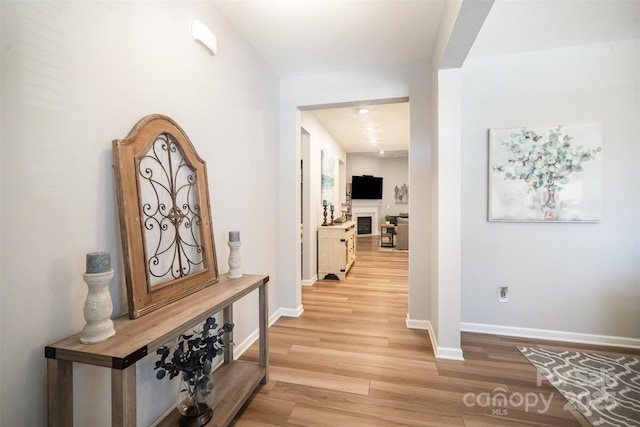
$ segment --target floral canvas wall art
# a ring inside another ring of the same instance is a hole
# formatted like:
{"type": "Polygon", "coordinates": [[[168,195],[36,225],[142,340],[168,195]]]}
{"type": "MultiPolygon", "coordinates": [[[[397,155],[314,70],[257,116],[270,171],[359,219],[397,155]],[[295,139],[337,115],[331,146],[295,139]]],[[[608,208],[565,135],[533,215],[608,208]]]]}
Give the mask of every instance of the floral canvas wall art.
{"type": "Polygon", "coordinates": [[[600,209],[602,186],[602,126],[595,124],[562,125],[554,127],[531,127],[489,130],[489,221],[576,222],[595,222],[600,220],[600,209]]]}
{"type": "Polygon", "coordinates": [[[334,182],[334,159],[330,152],[322,148],[321,153],[321,200],[327,200],[329,204],[333,204],[334,182]]]}

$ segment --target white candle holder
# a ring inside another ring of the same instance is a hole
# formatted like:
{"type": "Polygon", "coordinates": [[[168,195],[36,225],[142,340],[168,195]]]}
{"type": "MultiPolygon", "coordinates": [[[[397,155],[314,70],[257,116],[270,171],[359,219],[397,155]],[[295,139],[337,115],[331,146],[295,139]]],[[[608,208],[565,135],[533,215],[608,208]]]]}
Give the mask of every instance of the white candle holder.
{"type": "Polygon", "coordinates": [[[241,259],[239,249],[241,245],[241,241],[229,241],[228,245],[230,249],[230,252],[228,260],[229,267],[228,278],[233,279],[239,278],[243,275],[240,270],[241,263],[241,259]]]}
{"type": "Polygon", "coordinates": [[[83,278],[88,286],[88,293],[83,310],[86,323],[83,329],[80,339],[81,343],[86,344],[92,344],[104,341],[115,335],[115,331],[113,323],[110,317],[113,310],[113,305],[109,290],[109,284],[114,275],[114,270],[112,269],[106,271],[97,273],[84,273],[83,278]]]}

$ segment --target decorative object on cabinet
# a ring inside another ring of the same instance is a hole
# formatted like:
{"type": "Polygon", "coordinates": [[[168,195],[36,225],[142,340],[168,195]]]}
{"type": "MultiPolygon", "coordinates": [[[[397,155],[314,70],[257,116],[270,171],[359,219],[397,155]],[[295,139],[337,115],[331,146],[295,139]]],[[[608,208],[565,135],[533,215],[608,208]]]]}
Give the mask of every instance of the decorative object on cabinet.
{"type": "Polygon", "coordinates": [[[228,244],[230,251],[228,262],[229,268],[228,277],[232,279],[236,279],[242,277],[241,268],[241,259],[240,255],[239,250],[241,243],[239,239],[239,231],[230,231],[228,244]]]}
{"type": "Polygon", "coordinates": [[[323,200],[323,221],[321,225],[323,226],[327,226],[329,225],[327,222],[327,200],[323,200]]]}
{"type": "Polygon", "coordinates": [[[80,342],[84,344],[92,344],[104,341],[115,335],[115,330],[111,317],[113,310],[113,305],[109,289],[109,285],[114,275],[114,271],[111,267],[110,256],[108,252],[99,251],[86,254],[86,271],[82,276],[88,287],[88,293],[83,308],[83,312],[86,322],[80,337],[80,342]]]}
{"type": "Polygon", "coordinates": [[[219,279],[216,260],[205,163],[198,155],[188,137],[176,122],[164,115],[149,115],[140,120],[125,139],[113,141],[113,160],[122,240],[129,311],[131,317],[136,318],[216,283],[219,279]]]}
{"type": "Polygon", "coordinates": [[[543,128],[489,129],[489,221],[571,222],[599,222],[602,185],[602,128],[600,124],[582,124],[543,128]]]}
{"type": "MultiPolygon", "coordinates": [[[[258,384],[268,382],[268,276],[244,274],[242,278],[232,280],[222,275],[218,284],[206,288],[136,319],[131,319],[126,315],[113,320],[117,334],[109,340],[89,346],[79,343],[79,332],[45,347],[45,356],[47,360],[47,421],[49,427],[73,425],[73,362],[111,368],[111,412],[112,424],[125,427],[136,427],[136,363],[185,331],[196,326],[222,310],[222,323],[233,324],[233,304],[254,291],[258,290],[259,328],[259,353],[257,362],[234,360],[232,345],[224,349],[224,362],[212,374],[211,380],[215,385],[212,425],[229,425],[246,400],[251,396],[258,384]]],[[[177,425],[180,415],[176,409],[157,425],[163,427],[177,425]]],[[[233,342],[232,331],[227,338],[233,342]]]]}
{"type": "Polygon", "coordinates": [[[356,253],[355,221],[348,221],[341,224],[328,227],[318,227],[318,274],[320,278],[335,277],[339,279],[344,280],[348,271],[356,259],[355,251],[356,253]]]}
{"type": "Polygon", "coordinates": [[[228,334],[233,330],[234,324],[225,324],[220,327],[217,323],[215,317],[209,317],[203,324],[200,330],[187,334],[181,334],[175,348],[171,354],[171,347],[163,346],[155,351],[161,358],[156,363],[154,370],[158,370],[157,379],[164,379],[168,373],[170,379],[180,375],[180,385],[178,394],[177,407],[181,415],[179,423],[181,427],[202,426],[209,422],[214,412],[208,398],[214,390],[214,385],[210,377],[215,357],[224,353],[224,348],[233,344],[228,341],[228,334]]]}

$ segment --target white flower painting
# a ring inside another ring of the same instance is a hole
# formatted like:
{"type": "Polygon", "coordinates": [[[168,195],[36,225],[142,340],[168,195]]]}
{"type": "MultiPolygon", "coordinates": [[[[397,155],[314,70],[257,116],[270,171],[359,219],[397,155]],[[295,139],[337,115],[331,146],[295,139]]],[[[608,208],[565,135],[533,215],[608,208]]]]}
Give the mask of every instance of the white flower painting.
{"type": "Polygon", "coordinates": [[[489,129],[489,221],[584,222],[599,222],[602,185],[602,129],[600,124],[580,124],[541,128],[489,129]]]}

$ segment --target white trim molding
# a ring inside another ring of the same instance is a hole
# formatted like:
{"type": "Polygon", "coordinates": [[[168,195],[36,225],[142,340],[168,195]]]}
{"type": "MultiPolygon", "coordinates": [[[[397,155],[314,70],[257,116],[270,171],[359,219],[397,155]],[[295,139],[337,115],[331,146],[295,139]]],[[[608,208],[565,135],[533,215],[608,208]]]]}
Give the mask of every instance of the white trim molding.
{"type": "Polygon", "coordinates": [[[437,339],[431,323],[429,320],[419,320],[411,319],[407,313],[406,324],[407,328],[411,329],[426,330],[429,332],[430,339],[434,350],[434,354],[437,359],[453,360],[458,361],[464,361],[463,353],[461,348],[442,347],[438,345],[437,339]]]}
{"type": "Polygon", "coordinates": [[[406,325],[408,329],[412,329],[425,330],[431,331],[432,327],[431,322],[428,320],[420,320],[410,319],[409,315],[407,313],[406,321],[406,325]]]}
{"type": "Polygon", "coordinates": [[[301,305],[294,309],[286,308],[281,308],[277,311],[280,313],[278,317],[282,316],[289,317],[298,317],[303,313],[304,309],[302,303],[301,305]]]}
{"type": "Polygon", "coordinates": [[[587,344],[640,349],[640,339],[635,338],[610,336],[561,331],[538,329],[519,327],[461,322],[461,330],[467,332],[482,333],[498,335],[559,341],[587,344]]]}
{"type": "Polygon", "coordinates": [[[307,280],[302,280],[301,283],[302,286],[310,286],[314,285],[317,280],[318,280],[317,275],[316,273],[311,279],[307,280]]]}

